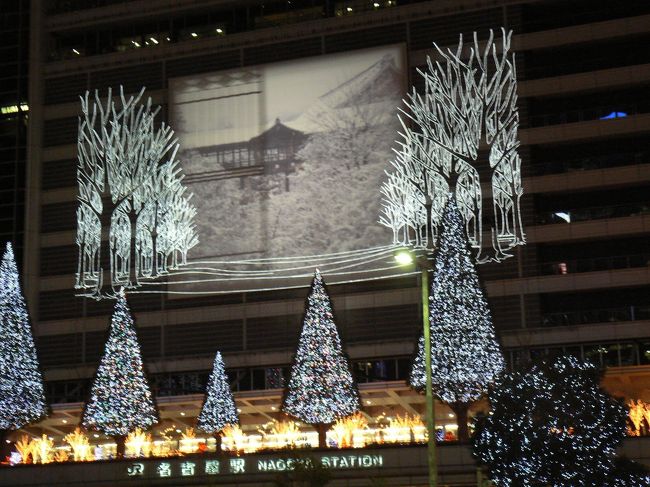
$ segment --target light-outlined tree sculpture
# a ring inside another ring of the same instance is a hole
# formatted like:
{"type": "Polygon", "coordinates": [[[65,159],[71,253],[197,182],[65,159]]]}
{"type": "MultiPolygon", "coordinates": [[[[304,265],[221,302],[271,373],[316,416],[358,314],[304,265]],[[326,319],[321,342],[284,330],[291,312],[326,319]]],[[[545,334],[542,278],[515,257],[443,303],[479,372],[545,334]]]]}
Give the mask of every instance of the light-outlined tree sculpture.
{"type": "Polygon", "coordinates": [[[11,243],[7,243],[5,251],[0,264],[0,452],[4,447],[4,439],[7,433],[46,416],[47,410],[45,402],[43,381],[37,358],[31,325],[25,301],[21,292],[18,272],[11,243]]]}
{"type": "Polygon", "coordinates": [[[212,371],[209,377],[203,405],[200,413],[197,419],[197,427],[201,430],[214,436],[216,440],[216,448],[217,452],[221,451],[221,433],[226,426],[239,424],[239,420],[236,406],[226,373],[223,359],[220,352],[217,352],[215,358],[212,371]]]}
{"type": "Polygon", "coordinates": [[[417,70],[424,80],[424,93],[418,93],[414,88],[407,96],[400,120],[402,127],[394,159],[381,190],[383,196],[380,223],[392,229],[394,244],[433,248],[437,238],[436,232],[449,193],[453,193],[465,223],[466,232],[478,262],[499,261],[511,256],[509,252],[513,247],[526,244],[520,211],[520,200],[523,193],[521,181],[521,161],[517,151],[519,144],[518,136],[517,81],[514,52],[510,51],[512,32],[503,30],[501,42],[496,44],[492,30],[484,47],[479,43],[476,32],[469,48],[464,47],[462,34],[456,50],[443,49],[435,44],[438,59],[434,61],[428,58],[426,70],[417,70]],[[491,188],[492,206],[489,216],[483,207],[484,191],[491,188]],[[491,240],[491,246],[485,245],[483,220],[490,222],[486,232],[491,240]]]}
{"type": "MultiPolygon", "coordinates": [[[[452,196],[448,199],[443,216],[438,247],[434,259],[430,298],[431,376],[434,395],[454,410],[458,423],[458,438],[462,441],[468,440],[468,410],[470,405],[486,393],[489,386],[504,369],[504,359],[496,338],[489,307],[483,293],[464,229],[463,220],[452,196]]],[[[426,382],[424,352],[424,339],[421,335],[418,345],[418,352],[411,371],[410,384],[417,389],[424,389],[426,382]]]]}
{"type": "Polygon", "coordinates": [[[308,299],[301,333],[282,407],[283,412],[315,427],[319,434],[319,447],[326,447],[326,432],[330,425],[338,419],[351,415],[360,410],[360,402],[359,393],[350,368],[349,362],[343,351],[337,328],[333,318],[331,303],[320,272],[316,270],[308,299]]]}
{"type": "Polygon", "coordinates": [[[137,288],[142,281],[163,275],[185,263],[188,251],[199,242],[193,221],[196,211],[182,182],[183,176],[176,156],[179,146],[170,127],[163,123],[158,128],[155,119],[161,107],[153,108],[151,98],[141,104],[144,88],[138,94],[127,98],[121,88],[119,100],[114,100],[111,89],[103,102],[97,90],[91,99],[88,91],[81,99],[82,114],[79,118],[77,151],[78,202],[77,218],[78,224],[76,240],[79,250],[78,266],[75,287],[84,295],[100,298],[117,296],[118,288],[137,288]]]}

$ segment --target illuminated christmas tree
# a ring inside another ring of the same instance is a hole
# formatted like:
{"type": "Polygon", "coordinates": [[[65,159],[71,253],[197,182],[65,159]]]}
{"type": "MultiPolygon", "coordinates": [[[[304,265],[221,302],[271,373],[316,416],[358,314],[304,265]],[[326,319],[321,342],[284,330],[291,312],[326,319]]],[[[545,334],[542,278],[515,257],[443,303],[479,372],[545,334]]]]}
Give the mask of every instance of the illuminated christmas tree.
{"type": "Polygon", "coordinates": [[[30,322],[25,301],[21,292],[17,268],[11,244],[8,242],[0,266],[0,441],[4,447],[4,438],[9,431],[15,430],[46,415],[43,380],[40,371],[30,322]]]}
{"type": "Polygon", "coordinates": [[[319,447],[326,447],[326,432],[330,425],[338,419],[356,413],[360,408],[359,394],[351,372],[348,360],[343,352],[337,328],[334,321],[330,299],[326,291],[322,277],[317,269],[314,277],[309,295],[300,338],[282,408],[284,412],[308,424],[314,425],[319,433],[319,447]]]}
{"type": "Polygon", "coordinates": [[[198,428],[210,434],[214,435],[217,442],[217,451],[221,451],[221,433],[224,428],[229,425],[235,425],[239,423],[237,411],[234,399],[229,384],[225,369],[224,363],[220,352],[217,352],[215,358],[212,372],[208,381],[205,398],[201,411],[197,420],[197,424],[198,428]]]}
{"type": "Polygon", "coordinates": [[[473,447],[475,457],[489,468],[491,480],[500,486],[610,487],[637,487],[650,485],[650,478],[643,468],[632,462],[615,457],[617,447],[625,436],[627,411],[623,404],[611,397],[600,388],[600,371],[592,364],[583,362],[571,355],[554,360],[545,360],[534,364],[527,370],[513,372],[501,378],[491,389],[488,396],[492,409],[490,415],[478,421],[473,447]]]}
{"type": "MultiPolygon", "coordinates": [[[[465,441],[468,437],[467,417],[469,405],[482,396],[504,367],[504,360],[496,338],[487,301],[484,296],[469,248],[463,221],[453,197],[450,197],[445,208],[435,259],[431,285],[430,313],[432,387],[434,395],[452,408],[456,414],[458,425],[458,438],[465,441]]],[[[425,389],[424,340],[421,335],[418,345],[418,352],[411,371],[410,382],[415,389],[425,389]]]]}
{"type": "Polygon", "coordinates": [[[158,422],[158,415],[145,374],[139,345],[132,317],[129,310],[123,289],[119,294],[111,321],[108,340],[91,388],[91,394],[83,413],[82,423],[84,427],[115,437],[118,447],[118,457],[123,456],[125,436],[137,428],[145,430],[158,422]]]}

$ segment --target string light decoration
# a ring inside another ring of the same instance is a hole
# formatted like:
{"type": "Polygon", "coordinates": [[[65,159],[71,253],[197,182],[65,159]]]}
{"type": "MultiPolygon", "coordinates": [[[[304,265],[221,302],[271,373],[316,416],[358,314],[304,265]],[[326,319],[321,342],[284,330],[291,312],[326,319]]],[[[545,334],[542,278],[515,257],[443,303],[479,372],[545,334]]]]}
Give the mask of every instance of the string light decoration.
{"type": "MultiPolygon", "coordinates": [[[[463,222],[454,197],[450,195],[443,215],[438,248],[435,255],[430,298],[431,367],[433,394],[453,409],[457,416],[459,440],[468,439],[467,412],[469,405],[486,393],[488,385],[504,370],[504,360],[496,338],[488,305],[483,293],[468,244],[463,222]]],[[[410,377],[410,384],[417,389],[425,388],[424,340],[421,334],[410,377]]]]}
{"type": "Polygon", "coordinates": [[[506,374],[491,388],[488,396],[491,407],[491,414],[479,420],[473,442],[474,457],[489,468],[490,478],[499,486],[520,486],[546,485],[556,487],[637,487],[650,485],[650,477],[631,462],[615,462],[616,448],[625,436],[627,411],[623,404],[606,394],[599,386],[600,373],[596,366],[567,355],[553,360],[547,359],[533,364],[527,369],[506,374]]]}
{"type": "Polygon", "coordinates": [[[144,371],[140,348],[131,314],[127,302],[124,290],[121,290],[116,303],[104,352],[91,387],[90,399],[86,404],[82,418],[82,425],[87,429],[95,430],[116,438],[118,449],[118,456],[123,456],[126,435],[138,428],[145,430],[158,422],[158,415],[144,371]]]}
{"type": "Polygon", "coordinates": [[[217,442],[217,450],[221,450],[221,433],[226,426],[239,425],[239,420],[236,405],[231,391],[221,353],[217,352],[215,356],[213,368],[208,380],[204,402],[200,413],[197,419],[197,427],[206,433],[214,435],[217,442]]]}
{"type": "Polygon", "coordinates": [[[424,80],[424,92],[420,93],[414,88],[405,101],[406,106],[400,119],[402,130],[392,165],[380,190],[383,196],[379,222],[393,231],[393,244],[418,248],[431,248],[437,239],[436,229],[442,219],[448,193],[454,193],[475,258],[479,263],[502,260],[512,256],[509,252],[513,247],[525,244],[520,207],[523,190],[521,182],[521,161],[517,151],[520,144],[518,138],[517,79],[514,53],[510,51],[512,32],[502,29],[501,43],[495,43],[493,30],[485,43],[479,42],[476,32],[468,49],[464,46],[462,34],[455,50],[442,48],[434,43],[438,58],[435,62],[427,57],[427,70],[417,70],[424,80]],[[484,208],[482,188],[491,188],[492,207],[484,208]],[[491,217],[485,220],[492,222],[486,233],[483,228],[483,218],[488,211],[491,217]],[[490,235],[492,246],[484,245],[483,235],[490,235]],[[488,151],[480,150],[485,145],[488,151]]]}
{"type": "Polygon", "coordinates": [[[348,360],[343,351],[337,328],[334,320],[330,299],[320,272],[316,269],[307,302],[303,325],[299,341],[282,407],[282,411],[305,423],[314,425],[319,432],[319,447],[326,447],[326,432],[329,426],[338,419],[351,415],[360,410],[360,402],[358,389],[352,375],[348,360]]]}
{"type": "Polygon", "coordinates": [[[7,243],[0,265],[0,441],[4,442],[4,435],[9,431],[18,429],[45,416],[47,412],[44,394],[44,387],[37,357],[31,325],[26,305],[20,286],[18,272],[11,243],[7,243]]]}
{"type": "Polygon", "coordinates": [[[77,178],[78,183],[77,233],[76,238],[79,254],[75,288],[83,295],[100,299],[106,297],[116,298],[120,287],[137,288],[143,282],[165,275],[187,262],[187,252],[199,242],[194,222],[196,210],[183,183],[182,169],[176,157],[179,146],[170,127],[163,122],[158,128],[155,119],[161,107],[153,108],[151,98],[141,104],[144,88],[136,96],[126,97],[120,86],[120,98],[116,104],[110,88],[104,105],[97,90],[91,99],[88,91],[81,99],[82,114],[79,118],[77,150],[78,154],[77,178]],[[109,223],[109,228],[101,228],[104,217],[109,223]],[[107,269],[103,264],[104,260],[110,263],[107,269]]]}

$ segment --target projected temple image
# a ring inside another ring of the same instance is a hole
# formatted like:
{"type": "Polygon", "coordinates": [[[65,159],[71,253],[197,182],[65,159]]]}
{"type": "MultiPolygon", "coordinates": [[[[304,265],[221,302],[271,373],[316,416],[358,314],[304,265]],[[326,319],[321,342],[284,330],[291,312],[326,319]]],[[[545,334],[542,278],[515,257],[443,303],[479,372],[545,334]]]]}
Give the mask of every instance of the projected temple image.
{"type": "Polygon", "coordinates": [[[179,155],[186,177],[184,182],[195,195],[193,201],[198,210],[196,221],[202,242],[193,252],[192,257],[243,256],[257,258],[309,255],[362,249],[390,242],[390,231],[377,223],[381,195],[377,189],[381,185],[398,125],[396,113],[404,92],[404,62],[401,45],[380,48],[180,78],[170,80],[171,122],[182,146],[179,155]]]}

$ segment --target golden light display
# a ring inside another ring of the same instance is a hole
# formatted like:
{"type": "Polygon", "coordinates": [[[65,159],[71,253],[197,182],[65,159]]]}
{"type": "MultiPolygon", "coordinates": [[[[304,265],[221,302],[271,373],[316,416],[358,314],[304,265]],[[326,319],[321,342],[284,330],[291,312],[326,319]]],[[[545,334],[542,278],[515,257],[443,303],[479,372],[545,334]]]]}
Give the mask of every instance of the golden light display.
{"type": "MultiPolygon", "coordinates": [[[[337,448],[362,448],[373,444],[406,443],[422,443],[426,441],[426,428],[418,415],[386,417],[385,413],[373,419],[358,413],[339,420],[333,424],[327,434],[328,444],[337,448]]],[[[245,431],[238,425],[227,426],[223,432],[223,450],[240,454],[271,450],[310,448],[318,445],[317,433],[307,425],[293,421],[271,421],[256,430],[245,431]]],[[[59,445],[45,435],[40,438],[34,438],[24,435],[15,443],[15,449],[20,455],[20,463],[77,462],[112,459],[115,455],[116,445],[111,441],[93,443],[85,431],[79,428],[63,437],[63,443],[59,445]]],[[[131,458],[182,456],[215,450],[215,439],[210,436],[198,436],[194,428],[187,428],[183,431],[173,424],[172,427],[154,432],[158,439],[153,440],[154,434],[137,428],[127,436],[125,456],[131,458]]]]}
{"type": "Polygon", "coordinates": [[[337,444],[340,448],[359,447],[365,445],[365,432],[368,427],[368,420],[361,414],[356,412],[356,414],[343,418],[335,422],[331,429],[332,435],[337,444]]]}
{"type": "Polygon", "coordinates": [[[153,446],[152,435],[145,432],[139,428],[137,428],[127,436],[125,443],[126,451],[126,455],[130,457],[147,457],[151,456],[152,446],[153,446]]]}
{"type": "Polygon", "coordinates": [[[633,427],[628,427],[628,436],[645,436],[650,434],[650,404],[639,399],[635,401],[631,400],[628,404],[629,411],[628,416],[633,427]]]}
{"type": "Polygon", "coordinates": [[[94,459],[88,437],[77,427],[74,432],[70,433],[64,437],[64,441],[72,448],[74,461],[89,461],[94,459]]]}
{"type": "Polygon", "coordinates": [[[47,435],[43,434],[41,438],[38,438],[31,441],[33,445],[32,450],[33,463],[43,463],[41,464],[49,463],[53,460],[54,452],[54,442],[47,435]]]}

